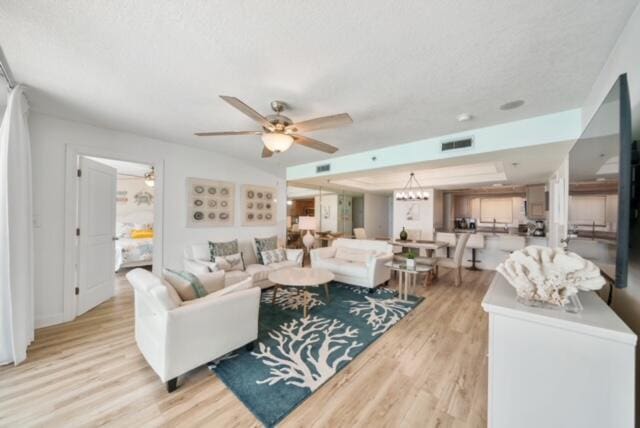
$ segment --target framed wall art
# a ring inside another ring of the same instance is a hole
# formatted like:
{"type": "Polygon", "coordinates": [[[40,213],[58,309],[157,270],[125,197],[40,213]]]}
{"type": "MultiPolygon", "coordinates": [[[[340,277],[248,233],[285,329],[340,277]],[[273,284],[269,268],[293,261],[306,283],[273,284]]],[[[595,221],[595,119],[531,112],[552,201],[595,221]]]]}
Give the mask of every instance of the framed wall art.
{"type": "Polygon", "coordinates": [[[243,216],[243,225],[248,226],[276,225],[277,209],[276,188],[272,187],[268,187],[251,185],[242,185],[242,192],[243,216]]]}
{"type": "Polygon", "coordinates": [[[235,192],[235,183],[197,178],[187,178],[187,227],[215,227],[234,226],[235,192]]]}

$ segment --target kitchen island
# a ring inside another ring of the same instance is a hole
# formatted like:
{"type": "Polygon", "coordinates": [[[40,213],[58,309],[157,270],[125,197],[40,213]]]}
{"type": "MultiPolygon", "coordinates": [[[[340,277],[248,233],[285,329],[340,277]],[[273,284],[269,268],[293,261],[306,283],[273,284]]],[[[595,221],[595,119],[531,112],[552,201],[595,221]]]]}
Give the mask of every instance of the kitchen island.
{"type": "MultiPolygon", "coordinates": [[[[435,233],[454,233],[458,236],[463,233],[471,233],[477,235],[483,235],[484,239],[484,247],[476,249],[476,265],[479,269],[488,270],[495,270],[498,265],[510,254],[501,249],[500,240],[511,237],[520,237],[524,238],[525,246],[533,245],[548,246],[548,237],[539,237],[517,233],[517,229],[511,229],[507,232],[502,229],[498,230],[494,233],[485,229],[473,230],[450,230],[440,229],[435,233]]],[[[465,250],[465,254],[463,260],[463,266],[467,267],[471,267],[472,250],[469,246],[465,250]]],[[[439,249],[437,255],[442,256],[446,256],[446,249],[439,249]]],[[[453,249],[450,249],[451,256],[453,249]]]]}

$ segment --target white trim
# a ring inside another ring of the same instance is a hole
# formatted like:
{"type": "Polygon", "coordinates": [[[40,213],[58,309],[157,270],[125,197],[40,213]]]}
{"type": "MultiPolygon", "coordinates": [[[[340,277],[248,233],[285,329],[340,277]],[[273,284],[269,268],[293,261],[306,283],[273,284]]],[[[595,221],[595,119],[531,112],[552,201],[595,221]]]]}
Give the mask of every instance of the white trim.
{"type": "Polygon", "coordinates": [[[36,319],[35,322],[35,328],[37,329],[63,323],[65,318],[64,313],[58,313],[58,314],[36,319]]]}
{"type": "MultiPolygon", "coordinates": [[[[164,208],[163,200],[164,192],[164,159],[151,155],[141,157],[134,155],[118,153],[96,147],[83,146],[74,144],[65,144],[65,151],[66,158],[65,167],[65,184],[64,203],[65,229],[63,247],[64,254],[63,297],[64,306],[63,319],[55,322],[64,322],[73,320],[76,316],[76,307],[77,299],[75,294],[77,254],[75,230],[77,226],[76,212],[77,204],[77,160],[79,156],[87,156],[142,163],[154,166],[156,178],[154,189],[155,200],[154,205],[154,238],[153,261],[153,272],[159,275],[164,265],[164,248],[163,244],[164,226],[163,214],[164,208]]],[[[47,322],[59,318],[55,316],[38,321],[47,322]]]]}

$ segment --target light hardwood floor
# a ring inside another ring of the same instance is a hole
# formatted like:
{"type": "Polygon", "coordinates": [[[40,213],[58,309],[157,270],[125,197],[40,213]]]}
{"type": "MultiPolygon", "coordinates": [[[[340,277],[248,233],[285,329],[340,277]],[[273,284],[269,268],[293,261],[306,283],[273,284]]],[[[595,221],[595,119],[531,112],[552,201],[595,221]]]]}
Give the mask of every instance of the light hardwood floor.
{"type": "MultiPolygon", "coordinates": [[[[116,297],[69,323],[38,330],[26,362],[17,367],[0,367],[0,426],[224,426],[261,426],[247,408],[212,374],[204,366],[180,378],[180,388],[172,394],[166,393],[164,386],[146,363],[136,347],[133,334],[133,293],[127,281],[120,276],[116,297]]],[[[487,353],[487,318],[479,305],[494,273],[464,271],[462,287],[452,287],[453,274],[443,272],[429,289],[418,288],[426,300],[322,387],[285,419],[281,426],[323,426],[486,427],[487,353]]]]}

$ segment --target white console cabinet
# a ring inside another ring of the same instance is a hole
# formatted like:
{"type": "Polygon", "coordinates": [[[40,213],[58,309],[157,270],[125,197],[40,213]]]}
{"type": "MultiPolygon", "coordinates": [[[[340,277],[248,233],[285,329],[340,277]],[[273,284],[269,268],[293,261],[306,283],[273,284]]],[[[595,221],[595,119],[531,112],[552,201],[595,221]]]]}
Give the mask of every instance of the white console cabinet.
{"type": "Polygon", "coordinates": [[[515,291],[500,274],[496,275],[481,305],[489,315],[488,425],[492,428],[589,427],[600,428],[605,427],[634,428],[635,352],[637,337],[595,292],[581,292],[579,296],[584,309],[578,315],[551,309],[534,308],[517,303],[515,291]]]}

